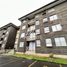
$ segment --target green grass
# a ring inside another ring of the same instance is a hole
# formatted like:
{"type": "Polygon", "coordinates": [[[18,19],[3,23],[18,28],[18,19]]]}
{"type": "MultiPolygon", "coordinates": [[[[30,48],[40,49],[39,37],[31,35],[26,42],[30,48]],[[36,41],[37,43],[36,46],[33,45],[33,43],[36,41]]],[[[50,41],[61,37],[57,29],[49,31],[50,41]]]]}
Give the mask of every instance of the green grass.
{"type": "Polygon", "coordinates": [[[31,55],[23,54],[15,54],[14,56],[23,58],[28,59],[40,61],[45,61],[57,63],[62,64],[67,64],[67,59],[55,58],[43,57],[31,55]]]}

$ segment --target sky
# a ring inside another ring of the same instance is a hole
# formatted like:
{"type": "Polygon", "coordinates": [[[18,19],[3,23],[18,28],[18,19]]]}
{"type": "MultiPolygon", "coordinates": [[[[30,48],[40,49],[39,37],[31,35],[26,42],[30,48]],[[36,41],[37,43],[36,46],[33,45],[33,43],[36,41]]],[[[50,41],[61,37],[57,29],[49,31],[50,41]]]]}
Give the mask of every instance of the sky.
{"type": "Polygon", "coordinates": [[[0,27],[1,27],[9,23],[12,23],[18,26],[22,23],[17,19],[19,18],[37,9],[55,0],[0,0],[0,27]]]}

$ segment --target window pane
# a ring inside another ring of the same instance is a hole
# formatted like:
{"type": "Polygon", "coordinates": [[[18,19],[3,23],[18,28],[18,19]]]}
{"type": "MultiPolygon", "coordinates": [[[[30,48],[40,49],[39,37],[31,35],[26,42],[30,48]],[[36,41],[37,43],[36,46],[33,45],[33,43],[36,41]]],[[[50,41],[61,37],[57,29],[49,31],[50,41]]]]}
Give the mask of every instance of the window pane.
{"type": "Polygon", "coordinates": [[[64,37],[62,37],[60,38],[61,44],[61,46],[67,46],[66,42],[64,37]]]}
{"type": "Polygon", "coordinates": [[[44,17],[43,22],[47,22],[48,20],[49,19],[45,18],[44,17]]]}
{"type": "Polygon", "coordinates": [[[36,40],[36,42],[37,46],[41,46],[41,44],[40,40],[36,40]]]}
{"type": "Polygon", "coordinates": [[[36,21],[36,25],[39,25],[39,21],[36,21]]]}
{"type": "Polygon", "coordinates": [[[24,26],[23,25],[22,30],[26,28],[26,26],[24,26]]]}
{"type": "Polygon", "coordinates": [[[27,22],[28,21],[24,20],[23,23],[27,22]]]}
{"type": "Polygon", "coordinates": [[[57,15],[54,15],[50,17],[50,21],[57,20],[58,19],[57,15]]]}
{"type": "Polygon", "coordinates": [[[59,38],[55,38],[56,47],[57,46],[61,46],[60,39],[59,38]]]}
{"type": "Polygon", "coordinates": [[[61,24],[56,24],[58,25],[54,25],[53,24],[52,29],[53,32],[62,30],[62,28],[61,24]]]}
{"type": "Polygon", "coordinates": [[[51,9],[47,11],[49,12],[47,13],[50,13],[54,11],[55,11],[55,9],[51,9]]]}
{"type": "Polygon", "coordinates": [[[30,29],[31,30],[35,30],[35,26],[31,26],[30,29]]]}
{"type": "Polygon", "coordinates": [[[35,33],[31,33],[30,36],[30,38],[34,38],[35,37],[35,33]]]}
{"type": "Polygon", "coordinates": [[[52,46],[52,44],[51,39],[46,39],[46,46],[52,46]]]}
{"type": "Polygon", "coordinates": [[[24,42],[20,42],[19,48],[20,47],[24,47],[24,42]]]}
{"type": "Polygon", "coordinates": [[[47,28],[44,28],[44,33],[46,33],[50,32],[49,29],[49,27],[45,27],[47,28]]]}
{"type": "Polygon", "coordinates": [[[59,25],[56,25],[58,31],[62,30],[62,28],[61,24],[57,24],[59,25]]]}
{"type": "Polygon", "coordinates": [[[57,31],[57,29],[55,25],[53,27],[52,25],[52,29],[53,33],[55,31],[57,31]]]}
{"type": "Polygon", "coordinates": [[[5,42],[7,39],[7,37],[5,37],[4,40],[5,42]]]}
{"type": "Polygon", "coordinates": [[[25,33],[22,33],[21,36],[21,38],[25,37],[25,33]]]}
{"type": "Polygon", "coordinates": [[[40,29],[37,29],[36,32],[36,34],[40,34],[40,29]]]}

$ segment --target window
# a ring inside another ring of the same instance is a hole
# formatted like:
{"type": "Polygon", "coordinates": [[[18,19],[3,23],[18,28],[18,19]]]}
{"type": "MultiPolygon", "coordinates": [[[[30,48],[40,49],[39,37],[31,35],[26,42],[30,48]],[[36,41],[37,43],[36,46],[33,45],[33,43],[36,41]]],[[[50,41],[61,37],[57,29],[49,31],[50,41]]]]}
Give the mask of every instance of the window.
{"type": "Polygon", "coordinates": [[[27,22],[28,21],[24,20],[23,23],[27,22]]]}
{"type": "Polygon", "coordinates": [[[21,36],[21,38],[25,37],[25,33],[22,33],[21,36]]]}
{"type": "Polygon", "coordinates": [[[10,32],[6,32],[6,36],[8,33],[10,32]]]}
{"type": "Polygon", "coordinates": [[[35,30],[35,25],[31,26],[30,26],[27,31],[30,31],[35,30]]]}
{"type": "Polygon", "coordinates": [[[5,37],[4,40],[5,42],[7,39],[7,37],[5,37]]]}
{"type": "Polygon", "coordinates": [[[57,31],[61,31],[62,29],[62,28],[61,24],[56,24],[58,25],[54,25],[53,24],[52,29],[53,32],[57,31]]]}
{"type": "Polygon", "coordinates": [[[49,19],[45,18],[44,17],[43,22],[47,22],[48,20],[49,19]]]}
{"type": "Polygon", "coordinates": [[[5,44],[2,44],[2,48],[5,48],[5,44]]]}
{"type": "Polygon", "coordinates": [[[48,13],[54,12],[55,10],[56,9],[52,9],[48,10],[48,13]]]}
{"type": "Polygon", "coordinates": [[[41,44],[40,40],[36,40],[37,47],[40,47],[41,45],[41,44]]]}
{"type": "Polygon", "coordinates": [[[40,34],[40,29],[37,29],[36,32],[36,34],[40,34]]]}
{"type": "Polygon", "coordinates": [[[0,45],[2,42],[3,41],[0,41],[0,45]]]}
{"type": "Polygon", "coordinates": [[[52,45],[51,39],[46,39],[46,45],[47,47],[51,47],[52,45]]]}
{"type": "Polygon", "coordinates": [[[50,31],[49,32],[49,27],[45,27],[47,28],[44,28],[44,33],[49,33],[50,31]]]}
{"type": "Polygon", "coordinates": [[[39,15],[36,15],[35,18],[38,19],[39,17],[39,15]]]}
{"type": "Polygon", "coordinates": [[[61,38],[55,38],[56,47],[57,46],[67,46],[66,42],[64,37],[59,37],[61,38]]]}
{"type": "Polygon", "coordinates": [[[26,26],[22,26],[22,30],[26,28],[26,26]]]}
{"type": "Polygon", "coordinates": [[[36,21],[36,25],[39,25],[39,21],[36,21]]]}
{"type": "Polygon", "coordinates": [[[30,27],[31,30],[35,30],[35,25],[34,25],[30,27]]]}
{"type": "Polygon", "coordinates": [[[24,42],[20,42],[19,48],[20,47],[24,47],[24,42]]]}
{"type": "Polygon", "coordinates": [[[31,33],[30,36],[30,38],[35,38],[35,33],[31,33]]]}
{"type": "Polygon", "coordinates": [[[57,15],[54,15],[49,17],[50,19],[50,21],[57,20],[58,19],[57,15]]]}

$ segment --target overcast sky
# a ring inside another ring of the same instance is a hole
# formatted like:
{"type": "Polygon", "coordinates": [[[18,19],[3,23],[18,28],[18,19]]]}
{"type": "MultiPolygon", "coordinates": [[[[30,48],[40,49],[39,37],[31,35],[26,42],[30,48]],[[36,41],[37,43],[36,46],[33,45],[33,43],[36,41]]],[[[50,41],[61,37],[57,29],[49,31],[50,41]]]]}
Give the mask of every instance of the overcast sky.
{"type": "Polygon", "coordinates": [[[11,22],[17,25],[17,26],[20,25],[21,22],[17,19],[19,18],[37,9],[47,4],[52,1],[55,1],[53,0],[0,0],[0,27],[1,27],[11,22]]]}

